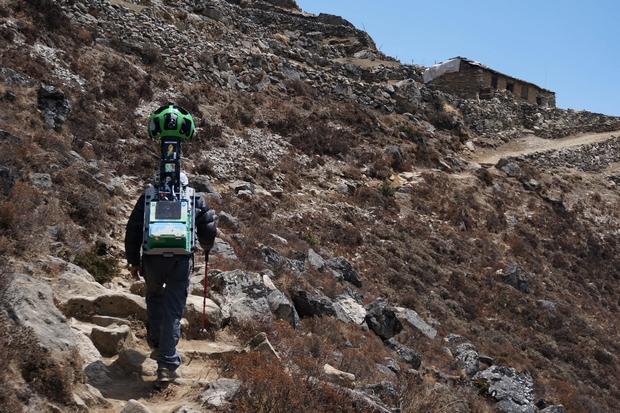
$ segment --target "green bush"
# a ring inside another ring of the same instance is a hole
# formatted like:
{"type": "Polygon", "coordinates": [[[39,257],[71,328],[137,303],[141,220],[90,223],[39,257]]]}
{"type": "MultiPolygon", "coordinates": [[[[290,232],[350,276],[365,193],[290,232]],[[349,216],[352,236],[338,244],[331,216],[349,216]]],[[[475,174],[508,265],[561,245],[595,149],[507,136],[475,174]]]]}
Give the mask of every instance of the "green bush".
{"type": "Polygon", "coordinates": [[[379,188],[379,191],[383,196],[388,198],[391,197],[395,194],[395,188],[394,188],[389,180],[384,180],[379,188]]]}
{"type": "Polygon", "coordinates": [[[74,261],[75,264],[87,270],[94,277],[96,281],[102,284],[110,281],[119,271],[117,260],[115,258],[108,256],[101,256],[93,252],[87,252],[82,254],[77,255],[74,261]]]}

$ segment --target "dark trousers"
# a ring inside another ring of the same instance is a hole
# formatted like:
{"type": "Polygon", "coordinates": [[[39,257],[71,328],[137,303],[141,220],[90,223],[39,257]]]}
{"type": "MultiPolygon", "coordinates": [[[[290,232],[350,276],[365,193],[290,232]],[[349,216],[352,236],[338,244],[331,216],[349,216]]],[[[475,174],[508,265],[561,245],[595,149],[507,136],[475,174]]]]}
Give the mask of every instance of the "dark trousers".
{"type": "Polygon", "coordinates": [[[148,327],[148,340],[150,347],[159,348],[158,367],[175,370],[181,365],[181,358],[176,349],[181,334],[180,323],[185,307],[188,293],[191,262],[190,256],[179,256],[169,257],[144,255],[143,260],[143,272],[146,284],[146,296],[148,327]]]}

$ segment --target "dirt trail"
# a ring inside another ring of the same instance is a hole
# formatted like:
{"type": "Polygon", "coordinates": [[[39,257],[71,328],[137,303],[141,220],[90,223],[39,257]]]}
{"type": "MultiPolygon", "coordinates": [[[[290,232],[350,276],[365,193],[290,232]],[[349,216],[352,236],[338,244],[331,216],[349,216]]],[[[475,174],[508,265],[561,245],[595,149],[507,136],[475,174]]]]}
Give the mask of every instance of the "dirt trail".
{"type": "MultiPolygon", "coordinates": [[[[153,413],[168,413],[180,406],[191,407],[201,411],[208,411],[195,400],[201,388],[219,378],[219,370],[214,360],[226,354],[242,351],[238,346],[229,342],[226,338],[218,337],[216,341],[198,340],[181,340],[177,348],[183,359],[183,363],[179,370],[181,378],[164,388],[159,388],[156,384],[156,377],[152,374],[142,374],[136,373],[130,374],[125,370],[115,365],[116,357],[101,359],[110,369],[111,382],[101,385],[96,385],[111,406],[92,410],[93,412],[108,413],[120,411],[128,400],[134,399],[144,405],[153,413]]],[[[156,364],[148,359],[148,350],[145,351],[145,343],[141,339],[133,349],[142,353],[145,359],[143,363],[156,364]]]]}
{"type": "Polygon", "coordinates": [[[511,157],[547,151],[548,150],[558,150],[571,147],[601,142],[611,139],[612,137],[620,135],[620,131],[613,132],[593,133],[574,135],[558,139],[546,139],[533,135],[529,135],[509,142],[496,148],[490,149],[485,149],[474,152],[470,159],[479,164],[496,164],[502,157],[511,157]]]}

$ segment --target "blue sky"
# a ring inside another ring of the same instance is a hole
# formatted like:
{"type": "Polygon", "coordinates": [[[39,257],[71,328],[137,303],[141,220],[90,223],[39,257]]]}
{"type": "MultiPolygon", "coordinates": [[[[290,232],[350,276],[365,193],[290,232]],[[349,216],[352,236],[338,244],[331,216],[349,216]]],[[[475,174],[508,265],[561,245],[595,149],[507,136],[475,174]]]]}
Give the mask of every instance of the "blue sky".
{"type": "Polygon", "coordinates": [[[526,79],[556,92],[558,107],[582,109],[620,116],[620,19],[620,1],[604,0],[583,1],[569,0],[523,0],[519,1],[475,0],[412,1],[400,0],[296,0],[303,10],[317,14],[323,12],[342,16],[370,34],[381,51],[406,63],[429,65],[459,55],[471,58],[515,77],[526,79]]]}

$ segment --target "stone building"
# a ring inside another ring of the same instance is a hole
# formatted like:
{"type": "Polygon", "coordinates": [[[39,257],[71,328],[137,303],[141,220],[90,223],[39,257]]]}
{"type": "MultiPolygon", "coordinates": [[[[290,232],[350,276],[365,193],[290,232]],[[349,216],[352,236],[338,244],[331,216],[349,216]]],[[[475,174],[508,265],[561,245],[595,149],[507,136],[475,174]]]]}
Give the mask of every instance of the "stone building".
{"type": "Polygon", "coordinates": [[[425,83],[447,93],[466,99],[476,98],[487,99],[492,97],[495,90],[505,90],[511,93],[517,100],[524,100],[530,103],[545,107],[555,107],[555,93],[529,82],[504,74],[475,61],[462,57],[455,57],[427,69],[422,75],[425,83]]]}

